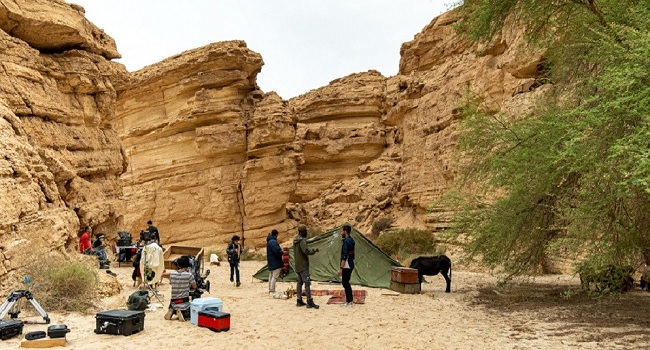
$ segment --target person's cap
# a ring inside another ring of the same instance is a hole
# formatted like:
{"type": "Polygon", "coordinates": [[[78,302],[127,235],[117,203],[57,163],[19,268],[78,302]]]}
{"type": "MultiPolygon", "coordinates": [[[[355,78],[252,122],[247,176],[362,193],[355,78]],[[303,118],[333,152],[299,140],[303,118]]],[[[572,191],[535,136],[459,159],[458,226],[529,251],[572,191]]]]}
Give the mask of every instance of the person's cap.
{"type": "Polygon", "coordinates": [[[303,224],[300,224],[298,227],[298,231],[301,232],[306,232],[307,230],[307,226],[303,224]]]}
{"type": "Polygon", "coordinates": [[[174,260],[174,262],[178,268],[186,268],[190,267],[190,261],[188,257],[186,256],[182,256],[174,260]]]}

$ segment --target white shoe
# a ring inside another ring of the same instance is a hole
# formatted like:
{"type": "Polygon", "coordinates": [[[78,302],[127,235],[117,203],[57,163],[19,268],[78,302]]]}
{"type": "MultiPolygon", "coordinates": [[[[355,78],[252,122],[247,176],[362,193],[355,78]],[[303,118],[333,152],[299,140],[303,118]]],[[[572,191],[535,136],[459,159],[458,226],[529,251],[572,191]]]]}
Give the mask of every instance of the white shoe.
{"type": "Polygon", "coordinates": [[[354,302],[348,302],[341,304],[341,307],[350,307],[354,306],[354,302]]]}

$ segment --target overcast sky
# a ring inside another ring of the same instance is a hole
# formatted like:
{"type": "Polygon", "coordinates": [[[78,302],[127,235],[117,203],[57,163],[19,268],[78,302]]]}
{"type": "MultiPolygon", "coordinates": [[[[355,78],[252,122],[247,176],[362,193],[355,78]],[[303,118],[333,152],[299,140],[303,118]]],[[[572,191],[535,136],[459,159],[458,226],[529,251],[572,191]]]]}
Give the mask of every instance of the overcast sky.
{"type": "Polygon", "coordinates": [[[448,9],[453,0],[65,0],[84,6],[88,19],[115,39],[122,58],[116,61],[123,63],[129,71],[134,71],[186,50],[225,40],[244,40],[250,49],[261,54],[265,63],[256,81],[264,92],[276,91],[282,98],[287,99],[326,85],[332,80],[354,73],[375,69],[388,77],[398,72],[400,44],[411,40],[435,17],[448,9]]]}

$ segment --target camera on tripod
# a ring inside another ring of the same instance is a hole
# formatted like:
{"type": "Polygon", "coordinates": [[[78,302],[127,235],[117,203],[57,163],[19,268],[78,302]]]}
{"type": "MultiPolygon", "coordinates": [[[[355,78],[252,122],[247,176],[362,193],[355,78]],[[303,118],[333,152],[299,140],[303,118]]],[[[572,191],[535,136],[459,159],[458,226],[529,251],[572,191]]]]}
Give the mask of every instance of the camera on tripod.
{"type": "Polygon", "coordinates": [[[188,268],[189,272],[192,273],[197,285],[196,289],[190,291],[190,297],[193,299],[200,298],[202,294],[206,292],[210,293],[210,283],[207,279],[210,273],[210,269],[206,269],[204,274],[202,274],[203,267],[201,261],[197,261],[196,257],[188,255],[175,259],[173,262],[176,266],[179,266],[178,259],[187,258],[189,261],[190,266],[188,268]]]}

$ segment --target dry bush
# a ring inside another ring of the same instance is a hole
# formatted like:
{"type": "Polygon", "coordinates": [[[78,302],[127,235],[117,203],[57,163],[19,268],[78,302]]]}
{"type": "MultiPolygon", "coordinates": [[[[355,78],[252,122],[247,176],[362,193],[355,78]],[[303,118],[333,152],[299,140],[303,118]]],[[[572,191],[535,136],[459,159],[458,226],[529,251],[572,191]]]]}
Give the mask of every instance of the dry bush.
{"type": "Polygon", "coordinates": [[[372,226],[371,233],[373,237],[379,237],[380,233],[385,230],[389,228],[393,221],[392,219],[387,217],[385,217],[374,220],[372,226]]]}
{"type": "Polygon", "coordinates": [[[93,307],[98,296],[99,280],[96,268],[96,259],[83,259],[77,260],[54,256],[47,257],[42,256],[33,258],[28,270],[31,281],[27,286],[44,309],[56,311],[84,311],[93,307]]]}
{"type": "Polygon", "coordinates": [[[394,257],[399,257],[401,261],[405,262],[419,255],[436,255],[441,253],[437,248],[435,239],[429,230],[407,229],[401,229],[384,232],[374,243],[385,252],[394,257]]]}
{"type": "Polygon", "coordinates": [[[265,261],[266,259],[266,254],[265,256],[266,250],[264,249],[253,249],[246,247],[248,248],[244,248],[240,257],[241,262],[242,261],[265,261]]]}

